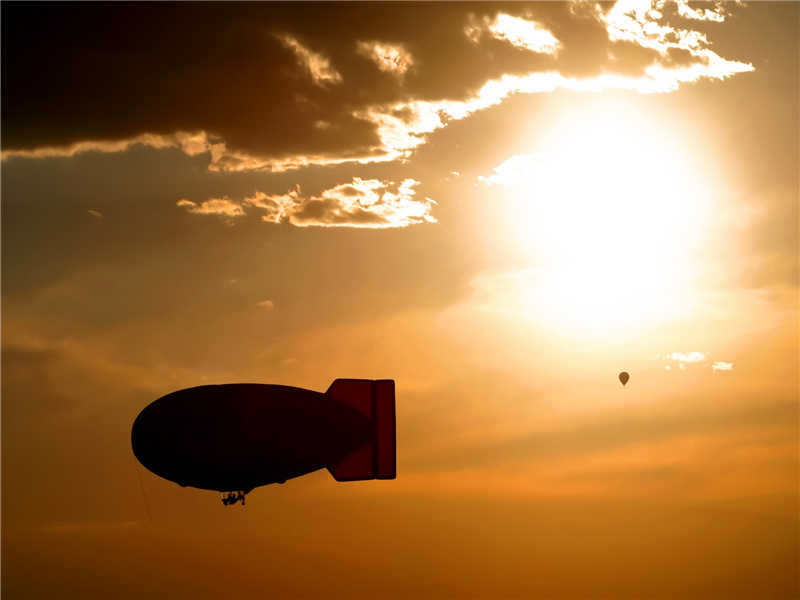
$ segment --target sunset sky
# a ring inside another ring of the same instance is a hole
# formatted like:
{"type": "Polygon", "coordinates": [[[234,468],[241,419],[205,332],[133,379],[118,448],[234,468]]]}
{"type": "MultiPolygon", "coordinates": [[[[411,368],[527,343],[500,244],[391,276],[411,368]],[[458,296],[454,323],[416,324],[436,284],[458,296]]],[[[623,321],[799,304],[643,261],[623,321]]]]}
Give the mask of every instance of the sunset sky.
{"type": "Polygon", "coordinates": [[[3,599],[297,598],[775,599],[800,597],[799,358],[800,2],[700,3],[622,0],[616,4],[573,3],[2,3],[2,595],[3,599]],[[398,479],[337,484],[325,470],[248,494],[247,506],[222,507],[218,493],[177,486],[138,466],[130,446],[131,424],[146,405],[169,392],[196,385],[240,382],[284,384],[320,391],[341,377],[396,380],[398,479]]]}

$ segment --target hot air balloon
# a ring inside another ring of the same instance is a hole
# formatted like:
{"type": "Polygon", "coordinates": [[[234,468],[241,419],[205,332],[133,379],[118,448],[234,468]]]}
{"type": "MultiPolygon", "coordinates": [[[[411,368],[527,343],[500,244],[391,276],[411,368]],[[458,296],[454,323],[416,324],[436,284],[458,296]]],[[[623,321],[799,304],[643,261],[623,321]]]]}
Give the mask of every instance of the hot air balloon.
{"type": "Polygon", "coordinates": [[[619,375],[619,379],[623,385],[624,388],[625,386],[629,380],[630,376],[627,372],[621,372],[619,375]]]}

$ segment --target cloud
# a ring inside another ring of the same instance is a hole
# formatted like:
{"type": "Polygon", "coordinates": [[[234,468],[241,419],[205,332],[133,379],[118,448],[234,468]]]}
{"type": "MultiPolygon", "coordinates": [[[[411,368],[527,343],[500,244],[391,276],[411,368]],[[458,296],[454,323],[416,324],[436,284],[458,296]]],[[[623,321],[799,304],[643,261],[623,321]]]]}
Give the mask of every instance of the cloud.
{"type": "Polygon", "coordinates": [[[657,355],[652,358],[659,360],[669,361],[670,364],[665,365],[665,370],[672,370],[673,367],[677,367],[680,370],[686,370],[687,365],[699,365],[706,362],[707,358],[705,353],[694,351],[686,353],[673,353],[662,355],[657,355]]]}
{"type": "Polygon", "coordinates": [[[487,185],[498,184],[506,186],[512,186],[529,178],[531,169],[533,169],[541,159],[543,155],[537,154],[528,154],[526,155],[515,155],[509,158],[500,165],[493,168],[494,174],[488,177],[479,176],[478,179],[487,185]]]}
{"type": "MultiPolygon", "coordinates": [[[[791,452],[791,439],[796,436],[797,405],[788,397],[771,397],[762,405],[751,404],[743,397],[731,397],[727,406],[714,406],[710,400],[702,395],[693,395],[690,399],[670,405],[662,404],[645,409],[620,412],[609,410],[589,418],[532,428],[528,431],[507,430],[493,435],[483,435],[470,441],[470,453],[465,454],[462,443],[443,445],[418,453],[407,467],[412,471],[464,469],[494,469],[501,465],[508,471],[521,470],[525,463],[539,466],[539,473],[555,468],[567,478],[585,469],[587,473],[599,467],[616,466],[626,470],[643,466],[672,465],[693,471],[698,467],[697,443],[717,450],[717,458],[726,463],[737,461],[729,452],[730,446],[771,448],[785,455],[791,452]]],[[[755,453],[751,456],[757,463],[765,458],[755,453]]],[[[451,433],[441,427],[441,438],[451,433]]]]}
{"type": "Polygon", "coordinates": [[[680,15],[685,18],[699,20],[708,20],[718,22],[723,22],[725,18],[724,6],[722,2],[717,2],[715,5],[713,10],[709,9],[693,8],[689,6],[687,2],[678,2],[677,6],[677,10],[680,15]]]}
{"type": "Polygon", "coordinates": [[[428,198],[422,201],[414,199],[414,187],[420,183],[411,179],[407,179],[396,185],[392,182],[384,182],[374,179],[365,181],[355,177],[350,184],[343,184],[322,192],[321,196],[310,198],[301,204],[288,216],[291,223],[301,227],[315,226],[332,227],[344,226],[349,227],[378,228],[404,227],[412,224],[437,221],[430,214],[434,201],[428,198]]]}
{"type": "Polygon", "coordinates": [[[405,74],[413,64],[413,60],[411,54],[401,45],[397,45],[378,42],[369,42],[359,41],[357,45],[359,53],[376,63],[380,70],[401,75],[405,74]]]}
{"type": "MultiPolygon", "coordinates": [[[[677,365],[678,369],[682,370],[686,370],[688,366],[703,366],[707,367],[708,355],[705,353],[697,351],[692,351],[687,353],[673,353],[662,355],[657,355],[652,358],[668,361],[672,363],[665,366],[665,370],[672,370],[672,366],[677,365]]],[[[711,366],[712,372],[723,371],[731,371],[734,364],[722,361],[714,361],[711,366]]]]}
{"type": "Polygon", "coordinates": [[[285,46],[293,51],[299,62],[306,70],[314,83],[320,86],[325,86],[331,84],[338,84],[342,82],[342,76],[334,69],[330,65],[330,61],[325,57],[310,50],[299,43],[296,39],[289,35],[278,35],[277,37],[285,46]]]}
{"type": "Polygon", "coordinates": [[[300,227],[394,228],[420,223],[435,223],[436,219],[430,213],[436,202],[429,198],[419,200],[415,198],[415,188],[419,182],[409,178],[398,183],[374,179],[364,180],[356,177],[349,183],[338,185],[323,191],[318,196],[302,197],[299,187],[284,194],[268,194],[258,191],[252,196],[245,198],[241,204],[228,199],[211,199],[199,205],[187,200],[180,200],[177,205],[190,207],[190,211],[199,214],[225,214],[229,216],[240,216],[245,214],[245,207],[254,208],[261,212],[261,220],[271,223],[287,223],[300,227]]]}
{"type": "Polygon", "coordinates": [[[676,89],[680,83],[697,81],[702,78],[722,79],[740,73],[755,70],[750,64],[724,59],[710,49],[710,44],[705,35],[699,31],[680,29],[668,24],[664,10],[674,5],[681,16],[697,20],[712,20],[720,22],[724,20],[724,9],[721,3],[716,5],[714,10],[692,9],[686,0],[682,0],[669,4],[664,0],[658,0],[654,2],[638,0],[620,0],[606,13],[598,13],[598,17],[606,26],[611,42],[631,42],[644,48],[655,50],[660,56],[663,65],[656,61],[644,70],[647,75],[659,81],[670,82],[671,89],[676,89]],[[670,56],[677,51],[683,51],[691,59],[688,65],[670,66],[670,56]]]}
{"type": "Polygon", "coordinates": [[[590,78],[569,78],[554,72],[536,73],[523,76],[506,76],[486,82],[471,98],[461,101],[416,101],[370,106],[351,114],[357,120],[369,123],[374,128],[378,143],[370,148],[347,155],[301,154],[279,158],[264,157],[230,149],[225,141],[213,141],[207,132],[196,133],[189,139],[179,139],[177,134],[162,136],[151,134],[114,142],[89,141],[66,147],[49,147],[32,150],[8,150],[1,153],[4,160],[13,157],[41,158],[51,156],[69,156],[88,151],[117,152],[126,150],[137,143],[158,149],[178,148],[193,156],[205,152],[210,154],[209,171],[239,172],[264,170],[279,172],[310,166],[327,166],[347,164],[370,164],[393,161],[408,158],[413,151],[427,142],[427,135],[445,127],[451,122],[464,119],[479,111],[499,104],[514,94],[547,93],[562,89],[580,92],[601,92],[605,90],[627,90],[643,93],[662,93],[676,90],[681,82],[694,81],[704,76],[703,67],[694,65],[676,71],[655,66],[649,68],[646,76],[635,78],[608,74],[590,78]]]}
{"type": "Polygon", "coordinates": [[[199,204],[186,199],[179,200],[176,204],[177,206],[184,207],[191,213],[205,215],[216,215],[226,217],[239,217],[245,214],[241,206],[227,197],[221,198],[211,198],[199,204]]]}
{"type": "Polygon", "coordinates": [[[696,363],[703,362],[707,359],[704,353],[694,351],[686,354],[676,353],[668,354],[663,358],[677,361],[681,363],[696,363]]]}
{"type": "Polygon", "coordinates": [[[37,51],[5,70],[3,158],[71,157],[84,152],[122,152],[138,144],[156,149],[177,149],[190,156],[208,155],[208,170],[229,172],[264,171],[278,172],[315,165],[367,164],[404,160],[428,141],[428,135],[518,94],[548,93],[560,89],[581,92],[624,90],[639,93],[667,93],[704,78],[720,79],[754,69],[750,64],[725,59],[711,50],[711,43],[701,31],[678,28],[671,22],[724,21],[724,8],[694,9],[686,2],[645,4],[624,0],[610,9],[583,2],[579,11],[557,5],[532,3],[524,16],[500,13],[491,5],[320,5],[318,21],[327,23],[324,36],[297,11],[279,3],[237,10],[203,5],[194,10],[199,28],[228,50],[224,53],[181,53],[174,49],[195,43],[196,32],[175,27],[183,16],[177,8],[139,8],[134,13],[106,5],[98,14],[110,23],[130,22],[127,35],[92,43],[97,33],[75,13],[56,8],[35,28],[15,29],[12,24],[26,22],[28,8],[16,7],[6,14],[4,34],[37,51]],[[59,51],[65,64],[92,64],[99,50],[113,67],[103,79],[87,75],[78,80],[57,70],[48,57],[59,51]],[[387,72],[403,76],[403,83],[374,77],[374,69],[364,69],[364,55],[387,72]],[[437,28],[416,28],[411,25],[436,16],[437,28]],[[592,31],[590,41],[579,42],[575,32],[592,31]],[[497,48],[485,48],[484,38],[502,42],[497,48]],[[299,40],[316,39],[314,52],[299,40]],[[33,83],[28,76],[34,67],[41,76],[33,83]],[[284,33],[264,36],[264,26],[284,33]],[[296,77],[298,63],[309,77],[296,77]],[[55,103],[58,97],[70,97],[69,103],[55,103]],[[560,34],[558,41],[542,23],[560,34]]]}
{"type": "Polygon", "coordinates": [[[465,33],[469,39],[477,43],[484,37],[488,35],[496,39],[509,42],[512,46],[538,53],[555,55],[561,46],[560,42],[542,25],[535,21],[499,13],[492,22],[487,16],[479,23],[473,22],[467,26],[465,33]]]}
{"type": "Polygon", "coordinates": [[[274,302],[271,300],[264,300],[256,303],[256,306],[262,307],[266,309],[270,310],[274,308],[274,302]]]}
{"type": "Polygon", "coordinates": [[[103,218],[103,215],[98,211],[92,209],[88,209],[90,210],[87,210],[87,213],[95,217],[99,218],[103,218]]]}
{"type": "Polygon", "coordinates": [[[304,200],[300,195],[299,187],[282,195],[271,195],[257,191],[254,196],[245,198],[245,204],[259,208],[266,214],[262,214],[262,220],[266,222],[279,223],[290,215],[304,200]]]}
{"type": "Polygon", "coordinates": [[[47,146],[31,149],[3,150],[0,154],[2,161],[12,157],[31,158],[71,157],[88,152],[114,153],[128,151],[131,147],[139,145],[159,149],[166,149],[170,148],[179,149],[189,156],[193,156],[210,151],[214,147],[214,143],[204,131],[191,133],[179,131],[172,134],[165,135],[146,133],[128,139],[110,140],[87,140],[63,146],[47,146]]]}

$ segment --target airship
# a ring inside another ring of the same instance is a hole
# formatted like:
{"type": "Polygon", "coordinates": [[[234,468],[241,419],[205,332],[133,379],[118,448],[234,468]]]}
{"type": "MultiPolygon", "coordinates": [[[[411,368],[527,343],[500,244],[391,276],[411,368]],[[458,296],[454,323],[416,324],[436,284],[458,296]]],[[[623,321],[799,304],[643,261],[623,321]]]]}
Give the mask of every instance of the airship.
{"type": "Polygon", "coordinates": [[[181,486],[218,491],[224,504],[244,503],[244,496],[257,487],[278,483],[326,468],[338,482],[396,478],[396,443],[395,386],[392,380],[336,379],[325,393],[289,386],[251,383],[207,385],[178,390],[156,400],[144,408],[132,424],[131,443],[135,457],[149,471],[181,486]]]}

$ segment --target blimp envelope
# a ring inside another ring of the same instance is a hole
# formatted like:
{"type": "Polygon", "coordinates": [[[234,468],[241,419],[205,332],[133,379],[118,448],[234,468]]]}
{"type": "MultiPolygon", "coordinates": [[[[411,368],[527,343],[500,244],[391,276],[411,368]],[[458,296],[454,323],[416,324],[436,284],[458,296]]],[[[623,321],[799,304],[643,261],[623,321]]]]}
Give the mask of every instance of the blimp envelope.
{"type": "Polygon", "coordinates": [[[140,463],[153,473],[181,485],[222,492],[240,490],[245,493],[256,487],[285,481],[326,467],[337,481],[352,481],[396,478],[395,386],[393,380],[338,379],[323,393],[287,386],[264,384],[232,384],[200,386],[177,391],[160,398],[143,409],[132,426],[131,439],[133,451],[140,463]]]}

